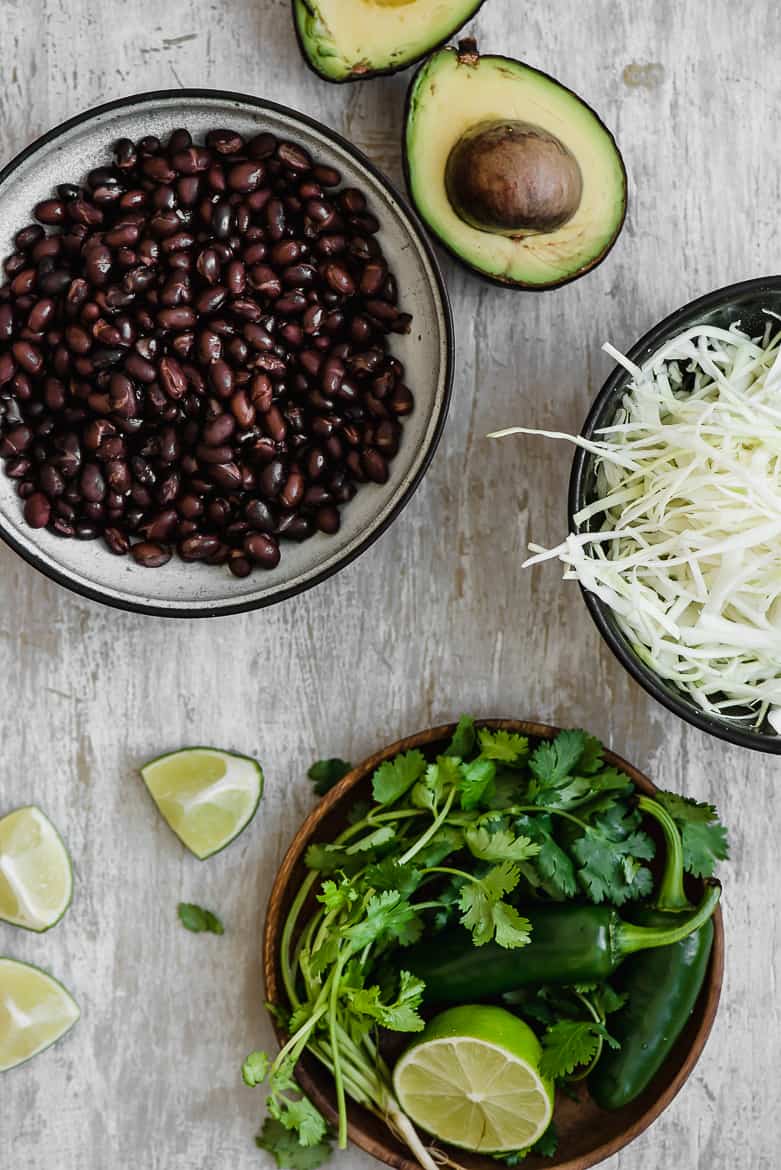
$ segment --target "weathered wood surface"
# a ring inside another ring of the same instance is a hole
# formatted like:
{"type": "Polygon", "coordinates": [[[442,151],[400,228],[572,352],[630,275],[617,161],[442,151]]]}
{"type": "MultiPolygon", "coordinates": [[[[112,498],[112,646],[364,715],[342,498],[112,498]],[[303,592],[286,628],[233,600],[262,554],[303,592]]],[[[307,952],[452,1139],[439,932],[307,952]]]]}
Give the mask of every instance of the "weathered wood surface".
{"type": "MultiPolygon", "coordinates": [[[[358,759],[388,739],[461,712],[509,714],[587,726],[667,785],[716,800],[732,829],[734,853],[726,894],[728,972],[724,1003],[710,1046],[687,1089],[653,1130],[609,1164],[609,1170],[655,1170],[657,1166],[774,1170],[779,1161],[777,960],[778,762],[720,744],[678,722],[636,688],[602,646],[574,587],[561,585],[556,567],[520,571],[526,540],[552,540],[562,535],[569,451],[540,441],[488,443],[486,431],[516,421],[545,427],[576,428],[608,368],[599,343],[628,344],[662,315],[699,292],[781,267],[776,129],[781,111],[773,5],[712,3],[489,0],[476,23],[485,48],[514,53],[561,78],[592,102],[618,134],[631,174],[633,209],[614,256],[584,281],[547,296],[505,294],[446,264],[458,335],[458,370],[450,423],[429,475],[407,511],[369,555],[318,589],[270,611],[201,624],[147,619],[109,611],[67,594],[0,547],[0,675],[4,681],[0,808],[37,800],[62,828],[76,860],[77,898],[65,921],[50,936],[34,937],[0,926],[0,951],[50,967],[77,994],[84,1016],[65,1045],[3,1079],[0,1095],[0,1163],[9,1170],[91,1170],[135,1166],[151,1170],[271,1167],[253,1145],[261,1099],[241,1085],[237,1069],[246,1050],[271,1040],[260,987],[259,934],[267,891],[282,852],[312,800],[303,772],[314,756],[333,753],[358,759]],[[133,769],[149,755],[193,741],[229,745],[262,758],[269,779],[261,813],[245,837],[205,866],[186,855],[152,808],[133,769]],[[179,899],[199,901],[223,913],[228,933],[221,939],[188,935],[175,922],[179,899]]],[[[328,87],[301,66],[285,0],[0,0],[0,157],[4,160],[65,116],[128,92],[178,86],[225,87],[272,97],[325,119],[398,179],[404,75],[356,87],[328,87]]],[[[369,1161],[352,1152],[333,1162],[357,1170],[369,1161]]]]}

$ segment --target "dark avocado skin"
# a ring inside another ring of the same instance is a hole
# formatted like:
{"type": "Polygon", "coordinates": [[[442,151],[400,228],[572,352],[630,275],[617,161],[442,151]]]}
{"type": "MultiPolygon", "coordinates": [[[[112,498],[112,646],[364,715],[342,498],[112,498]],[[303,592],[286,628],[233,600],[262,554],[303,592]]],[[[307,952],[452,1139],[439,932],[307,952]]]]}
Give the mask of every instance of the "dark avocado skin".
{"type": "MultiPolygon", "coordinates": [[[[503,289],[524,292],[543,293],[563,287],[598,267],[610,253],[624,226],[629,207],[629,190],[628,177],[623,157],[614,137],[597,113],[574,91],[543,71],[534,69],[535,73],[552,81],[575,96],[594,116],[612,140],[621,163],[624,182],[624,199],[623,214],[614,234],[601,254],[588,264],[559,280],[542,286],[507,280],[488,274],[478,267],[467,262],[443,240],[431,232],[419,210],[413,195],[406,142],[406,129],[409,118],[412,96],[416,82],[426,63],[425,60],[415,72],[408,87],[402,126],[401,147],[404,177],[408,196],[417,215],[437,245],[443,248],[467,272],[478,275],[486,282],[503,289]]],[[[499,55],[481,55],[479,60],[515,63],[514,59],[499,55]]]]}
{"type": "MultiPolygon", "coordinates": [[[[430,46],[413,58],[401,64],[383,69],[372,70],[338,79],[323,74],[310,59],[295,17],[296,0],[291,0],[291,17],[299,50],[307,67],[319,78],[333,85],[343,85],[395,74],[412,67],[443,47],[471,20],[476,16],[487,0],[475,0],[473,9],[461,24],[442,40],[430,46]]],[[[303,0],[305,6],[309,7],[307,0],[303,0]]]]}

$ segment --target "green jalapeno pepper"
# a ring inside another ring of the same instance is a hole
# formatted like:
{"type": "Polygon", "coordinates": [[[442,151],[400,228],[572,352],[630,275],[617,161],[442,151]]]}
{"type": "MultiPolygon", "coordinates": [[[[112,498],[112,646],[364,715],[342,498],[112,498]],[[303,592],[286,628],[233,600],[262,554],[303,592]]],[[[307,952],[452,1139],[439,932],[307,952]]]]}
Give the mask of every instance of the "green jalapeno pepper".
{"type": "Polygon", "coordinates": [[[492,942],[476,948],[467,932],[460,928],[441,933],[425,943],[414,946],[405,953],[403,966],[426,983],[425,998],[430,1003],[462,1003],[493,998],[523,986],[535,984],[572,984],[598,982],[610,977],[625,959],[636,952],[678,944],[709,921],[721,896],[719,883],[708,883],[701,903],[686,915],[672,916],[661,925],[632,923],[623,919],[613,907],[559,904],[533,907],[522,911],[532,924],[531,942],[521,950],[508,950],[492,942]]]}
{"type": "MultiPolygon", "coordinates": [[[[604,1051],[588,1082],[591,1095],[602,1108],[618,1109],[635,1099],[649,1084],[668,1056],[694,1008],[707,972],[714,935],[713,921],[709,918],[696,930],[668,946],[631,960],[624,967],[618,981],[620,988],[628,997],[625,1006],[610,1018],[610,1032],[622,1047],[616,1050],[604,1051]]],[[[633,917],[640,926],[662,929],[685,920],[692,908],[683,890],[683,858],[681,838],[675,823],[656,801],[641,796],[638,803],[642,811],[655,818],[660,825],[665,839],[667,861],[655,907],[639,910],[633,917]]]]}

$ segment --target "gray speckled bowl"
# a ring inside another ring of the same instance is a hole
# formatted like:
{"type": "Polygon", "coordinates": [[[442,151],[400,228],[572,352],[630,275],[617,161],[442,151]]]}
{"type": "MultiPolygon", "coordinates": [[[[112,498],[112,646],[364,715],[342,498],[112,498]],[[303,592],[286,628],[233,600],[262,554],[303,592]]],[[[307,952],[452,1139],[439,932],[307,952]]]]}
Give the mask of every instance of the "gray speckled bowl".
{"type": "Polygon", "coordinates": [[[339,168],[346,184],[361,187],[382,224],[380,239],[387,259],[398,280],[403,308],[414,315],[411,334],[393,337],[392,350],[406,366],[406,379],[415,394],[415,411],[405,420],[403,440],[386,485],[365,484],[342,513],[342,529],[334,536],[317,535],[302,544],[284,543],[281,564],[271,572],[256,571],[244,581],[234,578],[226,568],[184,563],[175,558],[156,571],[139,567],[128,557],[116,558],[99,542],[66,541],[44,530],[33,530],[24,524],[13,483],[0,472],[0,536],[29,563],[54,580],[87,597],[122,608],[155,615],[192,617],[224,615],[272,604],[315,585],[359,556],[389,525],[414,493],[433,455],[446,418],[452,381],[453,333],[447,293],[434,255],[415,216],[375,167],[344,139],[306,116],[262,99],[219,91],[181,90],[131,96],[87,112],[48,132],[0,171],[0,256],[12,252],[15,232],[30,220],[33,205],[50,195],[56,183],[80,181],[90,169],[107,162],[115,139],[153,134],[163,137],[179,126],[186,126],[196,138],[218,126],[230,126],[249,136],[265,129],[303,144],[319,161],[339,168]]]}

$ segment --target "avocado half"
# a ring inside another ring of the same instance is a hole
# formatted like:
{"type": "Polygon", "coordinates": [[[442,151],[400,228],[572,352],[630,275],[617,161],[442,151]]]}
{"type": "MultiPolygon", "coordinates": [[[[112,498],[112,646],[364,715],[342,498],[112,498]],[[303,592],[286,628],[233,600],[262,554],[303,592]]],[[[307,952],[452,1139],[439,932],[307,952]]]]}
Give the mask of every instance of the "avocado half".
{"type": "Polygon", "coordinates": [[[451,253],[473,271],[504,286],[539,291],[567,284],[599,264],[611,249],[623,227],[627,206],[627,175],[614,138],[593,110],[571,91],[551,77],[512,58],[479,55],[473,40],[431,55],[413,78],[408,95],[404,145],[405,172],[410,196],[420,217],[451,253]]]}
{"type": "Polygon", "coordinates": [[[453,36],[480,8],[486,0],[293,0],[293,18],[300,47],[305,59],[318,75],[331,82],[348,82],[396,72],[419,60],[453,36]]]}

